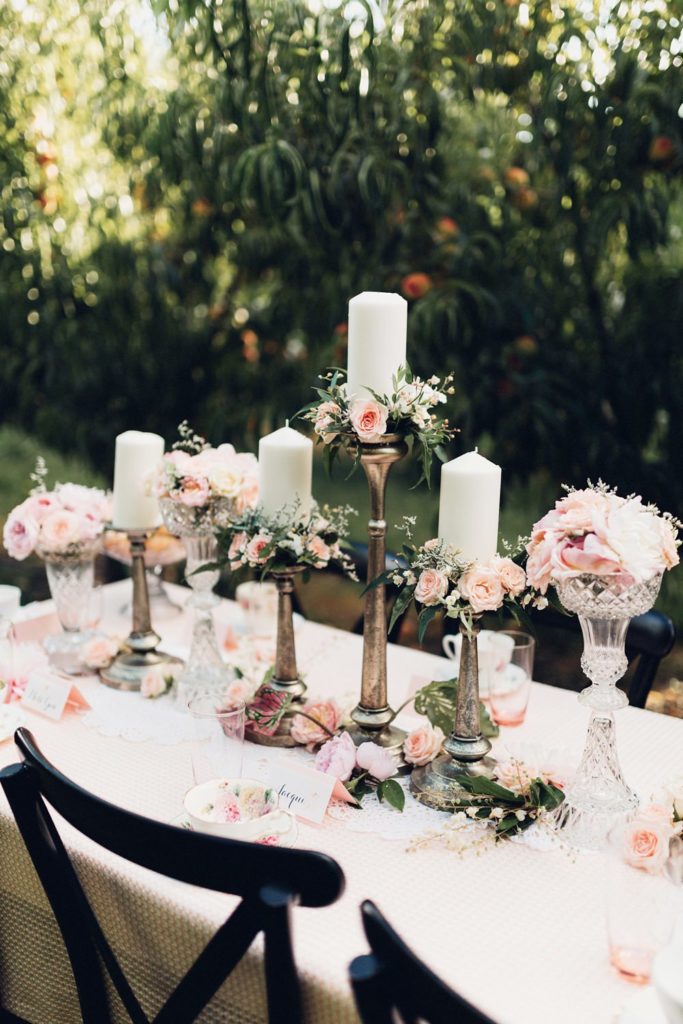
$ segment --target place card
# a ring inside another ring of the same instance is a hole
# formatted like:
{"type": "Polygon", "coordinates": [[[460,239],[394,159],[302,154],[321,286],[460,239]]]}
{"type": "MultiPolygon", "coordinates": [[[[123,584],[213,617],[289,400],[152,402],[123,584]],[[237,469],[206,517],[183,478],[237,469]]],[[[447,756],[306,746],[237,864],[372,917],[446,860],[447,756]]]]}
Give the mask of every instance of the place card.
{"type": "Polygon", "coordinates": [[[20,702],[23,708],[37,712],[55,721],[59,721],[67,707],[76,710],[87,710],[90,706],[78,689],[71,681],[57,677],[46,670],[39,670],[32,673],[27,681],[25,689],[20,702]]]}
{"type": "Polygon", "coordinates": [[[13,622],[14,639],[21,643],[40,643],[49,634],[61,632],[61,625],[55,611],[13,622]]]}
{"type": "Polygon", "coordinates": [[[321,772],[285,757],[278,756],[273,758],[260,757],[245,765],[245,775],[266,783],[278,793],[280,808],[296,816],[317,824],[323,820],[336,780],[333,776],[321,772]]]}

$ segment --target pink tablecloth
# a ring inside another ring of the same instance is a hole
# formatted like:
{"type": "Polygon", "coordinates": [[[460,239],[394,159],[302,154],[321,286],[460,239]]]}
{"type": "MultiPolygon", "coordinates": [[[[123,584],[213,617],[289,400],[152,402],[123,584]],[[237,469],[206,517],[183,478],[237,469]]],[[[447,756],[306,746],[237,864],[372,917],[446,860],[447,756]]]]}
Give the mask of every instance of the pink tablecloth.
{"type": "MultiPolygon", "coordinates": [[[[325,910],[299,910],[294,914],[296,953],[304,981],[308,1018],[311,1024],[340,1024],[357,1020],[347,979],[347,963],[366,948],[358,907],[363,898],[372,897],[410,944],[444,979],[501,1024],[611,1024],[633,990],[616,976],[608,965],[603,910],[603,865],[601,855],[578,855],[503,844],[477,857],[428,848],[409,854],[404,841],[350,831],[329,818],[322,826],[301,825],[298,844],[330,853],[342,865],[348,883],[339,903],[325,910]]],[[[153,1012],[231,907],[233,900],[166,880],[127,864],[65,830],[67,841],[76,851],[83,880],[144,1006],[153,1012]]],[[[0,973],[3,1004],[31,1021],[72,1024],[80,1019],[66,958],[47,906],[3,799],[0,809],[0,973]]],[[[169,821],[180,811],[183,792],[191,782],[186,747],[105,738],[72,715],[57,724],[29,714],[29,724],[46,753],[68,775],[104,797],[148,815],[169,821]]],[[[627,707],[618,717],[619,748],[626,777],[645,798],[665,779],[683,771],[683,722],[627,707]]],[[[313,694],[358,693],[362,642],[355,636],[306,622],[296,637],[301,663],[313,694]]],[[[535,683],[526,724],[506,736],[580,751],[588,716],[572,694],[535,683]]],[[[258,943],[201,1019],[254,1024],[265,1019],[258,943]]],[[[442,671],[445,660],[403,648],[389,648],[390,699],[396,707],[419,676],[423,681],[442,671]]],[[[116,584],[107,593],[108,622],[122,630],[126,624],[114,616],[126,584],[116,584]]],[[[16,758],[11,741],[0,746],[0,765],[16,758]]],[[[160,632],[179,636],[179,622],[157,621],[160,632]]],[[[84,695],[100,684],[84,680],[84,695]]]]}

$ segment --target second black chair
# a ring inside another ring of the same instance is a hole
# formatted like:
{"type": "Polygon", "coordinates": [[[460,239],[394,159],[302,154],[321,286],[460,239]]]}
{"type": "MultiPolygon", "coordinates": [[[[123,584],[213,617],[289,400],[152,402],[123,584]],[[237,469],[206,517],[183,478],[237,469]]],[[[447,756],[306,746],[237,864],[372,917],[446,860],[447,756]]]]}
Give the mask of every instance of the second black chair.
{"type": "Polygon", "coordinates": [[[418,1020],[432,1024],[494,1024],[491,1020],[446,985],[418,958],[389,924],[372,901],[365,901],[361,908],[364,928],[372,953],[354,958],[350,966],[350,976],[357,1007],[364,1024],[395,1024],[395,1010],[406,1024],[415,1024],[418,1020]]]}
{"type": "Polygon", "coordinates": [[[133,1024],[150,1024],[115,956],[90,905],[46,805],[45,801],[77,830],[101,846],[129,860],[171,878],[216,891],[241,896],[242,901],[205,948],[153,1019],[154,1024],[187,1024],[194,1021],[261,932],[265,939],[265,975],[270,1024],[293,1024],[301,1020],[301,996],[291,940],[290,913],[292,906],[324,907],[334,902],[344,889],[342,869],[331,858],[315,852],[256,845],[188,831],[139,816],[98,798],[65,777],[43,756],[29,731],[20,728],[14,738],[25,760],[1,770],[0,778],[20,831],[59,925],[72,965],[84,1024],[109,1024],[112,1020],[102,968],[103,964],[133,1024]]]}

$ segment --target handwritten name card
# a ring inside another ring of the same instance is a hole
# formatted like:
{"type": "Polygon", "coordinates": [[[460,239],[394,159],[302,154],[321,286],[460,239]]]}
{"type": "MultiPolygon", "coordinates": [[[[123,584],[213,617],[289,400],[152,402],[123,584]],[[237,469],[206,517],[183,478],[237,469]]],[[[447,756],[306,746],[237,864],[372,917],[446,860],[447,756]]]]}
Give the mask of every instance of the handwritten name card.
{"type": "Polygon", "coordinates": [[[58,677],[45,670],[40,670],[31,674],[27,682],[21,701],[23,708],[34,711],[58,722],[67,708],[87,710],[90,706],[78,689],[72,682],[58,677]]]}
{"type": "Polygon", "coordinates": [[[265,783],[278,792],[280,808],[313,823],[318,823],[322,821],[336,781],[334,777],[318,771],[284,757],[268,757],[245,758],[244,772],[247,776],[265,783]]]}

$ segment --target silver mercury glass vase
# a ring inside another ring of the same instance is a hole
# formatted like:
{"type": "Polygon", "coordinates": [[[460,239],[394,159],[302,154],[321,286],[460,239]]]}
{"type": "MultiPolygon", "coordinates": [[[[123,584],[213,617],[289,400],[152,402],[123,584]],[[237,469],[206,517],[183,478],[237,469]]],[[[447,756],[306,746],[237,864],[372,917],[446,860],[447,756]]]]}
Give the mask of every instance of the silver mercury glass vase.
{"type": "Polygon", "coordinates": [[[95,541],[72,546],[62,553],[39,548],[37,552],[44,562],[50,593],[55,605],[55,610],[63,631],[46,637],[43,645],[54,667],[68,674],[79,674],[87,671],[80,657],[81,646],[92,634],[87,628],[91,597],[94,583],[94,558],[99,543],[95,541]]]}
{"type": "Polygon", "coordinates": [[[192,507],[170,498],[161,498],[160,506],[165,525],[170,532],[182,538],[187,554],[185,577],[192,591],[190,602],[194,610],[194,620],[190,653],[184,667],[176,681],[178,702],[185,705],[197,691],[222,688],[234,678],[234,671],[223,662],[218,645],[212,612],[220,600],[213,592],[220,575],[218,570],[197,571],[216,560],[217,550],[215,530],[228,523],[234,503],[228,498],[214,498],[206,506],[192,507]]]}
{"type": "Polygon", "coordinates": [[[579,701],[592,710],[583,755],[575,776],[567,788],[565,801],[558,811],[558,825],[563,828],[563,836],[572,847],[594,850],[602,849],[608,832],[613,825],[633,814],[638,806],[638,798],[625,781],[618,759],[614,712],[628,705],[627,695],[615,685],[629,667],[625,652],[626,632],[631,618],[649,611],[657,598],[662,578],[661,573],[643,582],[636,582],[623,574],[600,576],[585,574],[562,581],[555,586],[564,607],[578,616],[585,644],[580,665],[592,684],[579,694],[579,701]]]}

